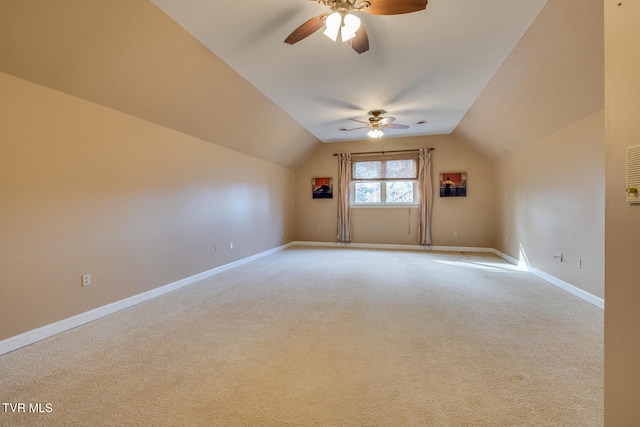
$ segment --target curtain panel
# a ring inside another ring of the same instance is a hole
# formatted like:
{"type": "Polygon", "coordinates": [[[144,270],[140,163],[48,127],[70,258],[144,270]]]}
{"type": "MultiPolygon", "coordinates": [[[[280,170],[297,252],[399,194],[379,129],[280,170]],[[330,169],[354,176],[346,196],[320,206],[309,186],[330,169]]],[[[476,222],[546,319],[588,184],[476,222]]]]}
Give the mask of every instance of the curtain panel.
{"type": "Polygon", "coordinates": [[[419,244],[424,245],[432,245],[431,232],[432,202],[433,197],[431,163],[431,153],[430,149],[420,149],[418,160],[418,180],[419,202],[418,208],[419,220],[419,244]]]}
{"type": "Polygon", "coordinates": [[[338,205],[337,240],[341,242],[351,242],[351,210],[350,201],[351,197],[350,192],[350,185],[352,173],[352,165],[351,154],[347,153],[338,155],[339,164],[338,181],[338,205]]]}

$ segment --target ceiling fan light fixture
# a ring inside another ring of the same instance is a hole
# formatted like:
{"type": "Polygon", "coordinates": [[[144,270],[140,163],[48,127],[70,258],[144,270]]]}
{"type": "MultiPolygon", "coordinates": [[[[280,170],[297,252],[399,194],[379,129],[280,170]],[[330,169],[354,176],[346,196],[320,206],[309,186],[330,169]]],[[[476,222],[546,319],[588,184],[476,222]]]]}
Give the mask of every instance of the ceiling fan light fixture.
{"type": "Polygon", "coordinates": [[[340,13],[334,12],[326,18],[325,22],[326,28],[323,34],[332,40],[336,41],[342,22],[342,17],[340,13]]]}
{"type": "Polygon", "coordinates": [[[324,35],[336,42],[340,31],[342,41],[350,41],[349,46],[359,54],[369,51],[369,40],[365,27],[357,16],[353,16],[352,12],[362,12],[375,15],[396,15],[421,11],[426,8],[428,0],[312,0],[327,7],[332,13],[323,13],[307,20],[290,34],[283,42],[292,45],[308,37],[325,26],[324,35]]]}
{"type": "Polygon", "coordinates": [[[372,129],[366,134],[370,137],[376,139],[381,137],[385,134],[379,129],[372,129]]]}
{"type": "Polygon", "coordinates": [[[341,36],[343,42],[347,41],[355,37],[356,33],[360,27],[362,21],[358,17],[352,14],[347,14],[343,20],[344,24],[341,29],[341,36]]]}

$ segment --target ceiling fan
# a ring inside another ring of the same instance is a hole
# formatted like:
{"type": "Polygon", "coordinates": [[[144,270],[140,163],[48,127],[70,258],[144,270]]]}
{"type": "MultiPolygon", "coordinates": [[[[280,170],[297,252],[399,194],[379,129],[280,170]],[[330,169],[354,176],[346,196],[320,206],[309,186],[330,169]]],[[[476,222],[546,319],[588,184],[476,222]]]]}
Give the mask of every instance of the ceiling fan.
{"type": "Polygon", "coordinates": [[[327,27],[323,34],[335,41],[339,32],[343,42],[348,41],[352,48],[359,54],[366,52],[369,48],[369,42],[367,34],[358,17],[350,12],[364,12],[375,15],[389,15],[402,14],[420,11],[426,8],[428,0],[309,0],[321,3],[330,9],[332,13],[324,13],[310,19],[297,28],[285,39],[285,43],[293,45],[319,30],[323,25],[327,27]]]}
{"type": "Polygon", "coordinates": [[[366,125],[350,129],[345,128],[339,129],[342,131],[350,131],[367,128],[369,129],[368,136],[372,138],[378,138],[384,135],[383,129],[387,128],[394,129],[409,129],[408,125],[397,124],[391,123],[396,120],[394,117],[382,117],[381,115],[387,112],[383,110],[372,110],[367,113],[372,117],[369,117],[367,122],[355,119],[349,119],[351,120],[366,125]]]}

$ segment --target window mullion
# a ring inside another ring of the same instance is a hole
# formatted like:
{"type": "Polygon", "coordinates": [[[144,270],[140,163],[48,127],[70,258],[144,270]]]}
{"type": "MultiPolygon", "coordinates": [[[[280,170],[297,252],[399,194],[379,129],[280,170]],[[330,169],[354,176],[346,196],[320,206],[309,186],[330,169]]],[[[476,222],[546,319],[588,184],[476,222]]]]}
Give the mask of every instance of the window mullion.
{"type": "Polygon", "coordinates": [[[394,206],[398,207],[415,204],[417,199],[416,187],[415,162],[411,165],[403,164],[404,159],[369,159],[354,163],[353,169],[352,186],[353,196],[352,200],[355,205],[362,206],[394,206]],[[407,193],[408,185],[402,182],[411,183],[412,194],[407,193]],[[386,199],[391,196],[390,202],[386,199]],[[389,192],[389,186],[393,187],[389,192]]]}

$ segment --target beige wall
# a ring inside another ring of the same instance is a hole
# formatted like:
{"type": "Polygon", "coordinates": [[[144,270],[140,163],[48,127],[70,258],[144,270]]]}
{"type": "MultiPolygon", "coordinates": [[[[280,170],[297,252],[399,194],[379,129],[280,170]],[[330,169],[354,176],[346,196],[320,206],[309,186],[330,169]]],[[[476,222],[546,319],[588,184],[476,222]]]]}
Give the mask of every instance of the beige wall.
{"type": "Polygon", "coordinates": [[[640,1],[604,1],[605,13],[605,133],[606,143],[605,268],[605,426],[640,426],[640,277],[638,266],[640,257],[640,239],[637,231],[640,224],[640,205],[629,205],[625,200],[625,148],[640,143],[640,51],[638,44],[640,37],[640,1]]]}
{"type": "Polygon", "coordinates": [[[293,171],[69,95],[0,73],[0,140],[2,152],[0,161],[0,340],[154,288],[269,249],[292,240],[294,235],[293,171]],[[92,285],[80,287],[80,276],[91,273],[92,285]],[[213,252],[216,244],[220,245],[220,253],[213,252]]]}
{"type": "Polygon", "coordinates": [[[536,268],[582,289],[594,295],[604,299],[604,113],[600,111],[546,137],[522,147],[496,161],[496,226],[495,240],[497,249],[536,268]],[[581,268],[577,268],[576,258],[581,258],[581,268]],[[556,258],[560,253],[565,258],[563,262],[556,258]]]}
{"type": "Polygon", "coordinates": [[[493,158],[498,158],[523,145],[537,141],[603,109],[604,104],[603,61],[603,6],[601,0],[547,0],[546,5],[489,83],[475,101],[453,133],[458,139],[482,150],[493,158]]]}
{"type": "MultiPolygon", "coordinates": [[[[333,153],[407,149],[425,147],[434,147],[433,158],[433,173],[435,182],[441,172],[463,171],[468,173],[468,194],[467,198],[441,199],[435,193],[433,212],[433,245],[444,246],[493,247],[493,182],[491,164],[484,156],[448,135],[358,141],[340,143],[324,144],[296,170],[296,240],[330,242],[336,241],[337,227],[337,199],[311,199],[311,181],[313,177],[329,176],[334,178],[334,184],[337,185],[338,162],[333,153]],[[455,230],[457,237],[452,236],[455,230]]],[[[359,243],[417,244],[417,209],[399,208],[354,208],[352,212],[352,241],[359,243]]]]}
{"type": "Polygon", "coordinates": [[[517,259],[521,258],[531,266],[599,297],[604,297],[604,130],[604,66],[603,5],[600,0],[548,0],[541,12],[490,82],[477,98],[452,135],[460,140],[484,152],[495,161],[496,187],[495,248],[517,259]],[[561,254],[567,259],[562,263],[552,257],[561,254]],[[582,268],[576,268],[576,258],[582,259],[582,268]]]}

